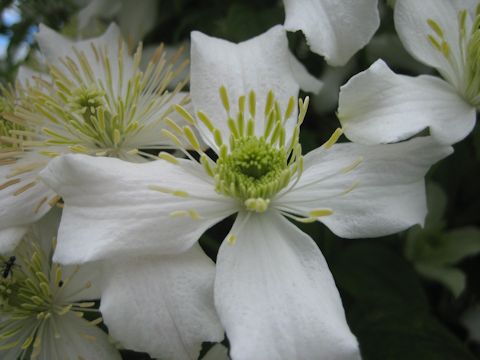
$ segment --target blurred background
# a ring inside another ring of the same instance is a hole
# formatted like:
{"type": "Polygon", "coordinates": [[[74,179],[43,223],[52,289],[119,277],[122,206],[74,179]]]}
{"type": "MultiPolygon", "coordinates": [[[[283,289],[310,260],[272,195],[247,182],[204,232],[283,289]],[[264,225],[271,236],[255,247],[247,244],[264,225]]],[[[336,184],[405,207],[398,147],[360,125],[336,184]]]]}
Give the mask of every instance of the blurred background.
{"type": "MultiPolygon", "coordinates": [[[[427,177],[427,184],[430,212],[424,228],[417,227],[400,234],[383,238],[347,240],[339,238],[319,223],[301,226],[318,244],[329,264],[341,294],[351,329],[358,338],[364,360],[414,360],[457,360],[480,359],[480,227],[480,125],[465,140],[455,145],[455,153],[432,168],[427,177]]],[[[43,59],[38,55],[34,37],[39,23],[43,23],[75,39],[99,35],[112,20],[118,23],[132,49],[142,39],[146,51],[162,42],[171,47],[185,46],[187,57],[190,30],[199,30],[209,35],[237,42],[249,39],[284,21],[284,10],[281,1],[269,0],[119,0],[24,0],[0,1],[0,83],[13,82],[19,65],[41,68],[43,59]]],[[[301,33],[289,33],[291,50],[311,73],[325,82],[322,91],[316,95],[311,94],[311,105],[302,131],[302,143],[305,152],[322,145],[339,125],[335,115],[339,88],[353,75],[364,70],[378,58],[383,58],[395,72],[411,75],[434,74],[433,70],[418,63],[405,52],[395,33],[392,10],[386,2],[380,1],[382,24],[374,39],[343,68],[328,67],[322,58],[310,52],[301,33]]],[[[213,260],[232,220],[227,220],[209,231],[200,241],[204,249],[213,260]]],[[[124,359],[150,359],[147,355],[124,351],[124,359]]]]}

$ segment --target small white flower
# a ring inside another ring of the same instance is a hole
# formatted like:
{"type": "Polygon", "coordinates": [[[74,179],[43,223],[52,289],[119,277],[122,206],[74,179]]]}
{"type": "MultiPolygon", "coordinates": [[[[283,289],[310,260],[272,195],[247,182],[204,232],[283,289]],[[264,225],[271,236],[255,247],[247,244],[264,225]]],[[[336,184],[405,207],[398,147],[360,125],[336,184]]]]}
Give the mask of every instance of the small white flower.
{"type": "Polygon", "coordinates": [[[139,68],[142,50],[140,46],[134,57],[130,56],[116,26],[112,24],[102,37],[73,43],[41,24],[37,39],[50,69],[49,76],[33,76],[29,79],[25,77],[25,70],[14,92],[4,91],[7,96],[3,102],[9,104],[0,121],[0,253],[10,251],[18,242],[29,224],[44,215],[60,198],[37,180],[38,173],[53,157],[66,153],[84,153],[89,155],[118,157],[130,161],[145,161],[146,154],[139,149],[145,149],[171,146],[161,133],[166,115],[171,112],[171,103],[185,103],[179,91],[185,83],[185,79],[171,92],[167,91],[167,85],[184,69],[186,62],[176,67],[165,58],[160,47],[145,71],[139,68]]]}
{"type": "Polygon", "coordinates": [[[178,159],[167,153],[160,154],[161,160],[145,164],[126,163],[115,159],[69,155],[54,159],[42,173],[42,178],[65,199],[65,211],[62,220],[60,242],[54,258],[65,263],[84,262],[135,253],[179,254],[189,249],[206,229],[233,213],[239,214],[219,251],[215,283],[215,304],[230,341],[232,359],[359,358],[358,345],[347,324],[339,295],[325,260],[313,240],[286,219],[304,222],[321,221],[340,237],[380,236],[400,231],[424,220],[426,209],[423,177],[430,165],[451,152],[450,147],[437,145],[429,138],[421,138],[400,144],[371,146],[335,143],[342,131],[336,131],[324,145],[303,157],[299,140],[299,130],[309,103],[300,101],[298,121],[291,121],[296,101],[292,97],[283,111],[271,91],[259,107],[254,91],[238,99],[238,113],[233,113],[225,88],[221,88],[220,97],[225,119],[222,124],[214,122],[202,111],[195,118],[178,105],[177,110],[189,124],[181,128],[174,125],[163,132],[181,147],[188,142],[199,154],[198,162],[184,149],[189,159],[178,159]],[[211,146],[216,155],[211,158],[202,150],[192,128],[197,129],[205,142],[211,146]]]}
{"type": "Polygon", "coordinates": [[[426,128],[430,129],[430,134],[443,143],[452,144],[465,138],[475,126],[476,112],[480,107],[480,3],[475,0],[454,1],[450,0],[439,1],[433,0],[418,1],[414,0],[398,0],[395,4],[395,25],[400,38],[405,47],[416,59],[436,69],[444,79],[426,75],[415,77],[395,75],[382,60],[378,60],[368,70],[353,77],[341,90],[338,114],[346,135],[351,140],[368,144],[399,141],[414,135],[426,128]]]}
{"type": "Polygon", "coordinates": [[[366,45],[379,27],[380,21],[378,6],[378,0],[284,0],[286,17],[285,22],[285,28],[290,31],[296,31],[301,30],[305,35],[308,43],[312,51],[323,56],[330,65],[343,66],[358,50],[366,45]]]}
{"type": "Polygon", "coordinates": [[[90,321],[83,318],[85,312],[95,312],[94,302],[84,302],[98,297],[98,292],[92,283],[99,276],[95,272],[95,265],[91,264],[80,267],[64,267],[52,262],[51,258],[54,248],[55,236],[59,221],[59,213],[53,211],[33,227],[13,254],[1,258],[3,267],[0,279],[0,357],[5,360],[14,360],[27,358],[43,360],[78,359],[121,359],[120,355],[109,340],[107,335],[95,325],[101,322],[101,318],[90,321]]]}

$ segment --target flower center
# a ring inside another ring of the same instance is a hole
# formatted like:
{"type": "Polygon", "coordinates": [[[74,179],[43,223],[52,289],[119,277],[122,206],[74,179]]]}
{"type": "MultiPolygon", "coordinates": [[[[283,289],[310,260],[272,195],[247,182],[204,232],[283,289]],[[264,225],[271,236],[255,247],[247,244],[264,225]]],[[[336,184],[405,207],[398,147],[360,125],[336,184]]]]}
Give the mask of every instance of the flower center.
{"type": "Polygon", "coordinates": [[[441,74],[462,92],[466,100],[476,108],[480,108],[480,4],[477,4],[471,29],[468,31],[467,27],[468,11],[465,9],[458,12],[459,51],[459,59],[452,50],[451,44],[446,40],[442,26],[432,19],[428,19],[427,22],[433,33],[427,36],[430,43],[445,57],[458,78],[454,79],[450,78],[447,74],[441,74]]]}
{"type": "Polygon", "coordinates": [[[52,263],[36,241],[27,237],[22,243],[16,255],[5,258],[0,256],[2,271],[0,279],[0,317],[2,321],[0,328],[0,349],[6,350],[16,348],[19,358],[23,358],[22,355],[32,351],[32,358],[41,351],[42,337],[52,336],[52,328],[54,337],[62,336],[58,331],[56,323],[60,318],[70,314],[82,315],[85,310],[95,303],[69,303],[68,297],[91,286],[89,282],[79,289],[69,289],[69,295],[65,294],[71,280],[78,270],[64,277],[62,269],[58,264],[52,263]]]}
{"type": "Polygon", "coordinates": [[[18,139],[23,129],[21,125],[14,123],[10,121],[6,118],[4,116],[5,113],[11,113],[13,110],[13,101],[11,98],[11,94],[5,89],[3,89],[3,92],[0,97],[0,151],[4,152],[15,150],[17,147],[17,143],[16,139],[18,139]]]}
{"type": "MultiPolygon", "coordinates": [[[[238,113],[235,120],[230,115],[230,106],[226,90],[223,86],[220,90],[220,97],[227,114],[229,131],[229,146],[225,143],[220,130],[214,126],[212,121],[202,112],[197,113],[198,118],[206,128],[200,127],[195,118],[179,105],[175,106],[176,111],[191,125],[197,128],[198,132],[210,131],[218,149],[218,159],[214,162],[200,147],[199,142],[192,128],[188,125],[181,128],[172,121],[167,119],[166,124],[171,127],[172,131],[164,129],[163,134],[171,139],[190,159],[194,160],[184,147],[185,143],[200,154],[200,161],[207,175],[213,178],[215,182],[215,190],[219,193],[239,200],[243,207],[248,211],[263,212],[267,210],[271,200],[277,193],[288,185],[294,176],[300,177],[303,167],[303,159],[299,142],[299,129],[307,110],[308,102],[303,103],[300,99],[300,111],[291,138],[286,140],[286,122],[290,119],[295,103],[293,97],[289,100],[285,113],[281,113],[280,106],[271,91],[267,95],[264,118],[257,123],[256,118],[256,96],[254,92],[250,92],[248,99],[248,110],[246,110],[246,96],[241,96],[238,100],[238,113]],[[179,136],[185,141],[180,141],[179,136]]],[[[163,187],[151,186],[154,190],[180,196],[189,196],[188,192],[182,190],[168,189],[163,187]]],[[[167,153],[161,153],[160,158],[177,164],[177,160],[167,153]]],[[[190,210],[175,213],[175,215],[184,214],[195,217],[197,213],[190,210]]]]}
{"type": "Polygon", "coordinates": [[[220,155],[216,163],[215,171],[216,175],[216,190],[221,193],[244,200],[251,198],[269,198],[283,186],[279,182],[289,176],[287,157],[284,149],[280,149],[273,146],[263,138],[259,138],[252,136],[232,139],[230,152],[226,154],[220,155]]]}
{"type": "Polygon", "coordinates": [[[50,64],[49,74],[50,80],[34,78],[26,85],[16,90],[21,96],[16,102],[15,111],[16,117],[32,134],[32,140],[21,144],[28,150],[33,150],[50,157],[54,157],[66,152],[82,153],[99,156],[109,156],[130,159],[132,155],[142,154],[139,148],[159,147],[147,129],[153,129],[161,123],[171,110],[169,104],[185,84],[184,80],[171,92],[167,89],[172,79],[178,77],[185,64],[175,64],[176,58],[171,65],[160,47],[144,72],[140,68],[142,50],[140,45],[133,59],[126,55],[125,45],[120,41],[117,57],[114,63],[106,48],[92,44],[90,50],[94,53],[85,53],[72,46],[72,55],[61,59],[59,64],[50,64]]]}

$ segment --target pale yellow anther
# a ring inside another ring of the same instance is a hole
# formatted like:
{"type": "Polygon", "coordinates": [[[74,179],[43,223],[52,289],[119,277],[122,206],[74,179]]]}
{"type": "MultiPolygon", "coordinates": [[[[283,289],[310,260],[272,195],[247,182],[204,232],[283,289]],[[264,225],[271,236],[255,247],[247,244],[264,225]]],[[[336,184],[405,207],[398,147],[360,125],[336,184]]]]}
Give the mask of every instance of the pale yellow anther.
{"type": "Polygon", "coordinates": [[[184,126],[183,129],[185,135],[195,151],[200,152],[201,150],[200,142],[198,140],[195,134],[191,128],[187,126],[184,126]]]}
{"type": "Polygon", "coordinates": [[[244,114],[245,110],[245,103],[246,99],[244,95],[243,95],[239,97],[238,102],[239,113],[240,113],[244,114]]]}
{"type": "Polygon", "coordinates": [[[285,109],[284,120],[285,120],[289,119],[293,112],[295,104],[295,100],[293,96],[289,98],[289,101],[286,110],[285,109]]]}
{"type": "Polygon", "coordinates": [[[346,167],[342,169],[343,174],[344,173],[347,173],[354,170],[355,169],[363,162],[363,158],[356,159],[353,163],[346,167]]]}
{"type": "Polygon", "coordinates": [[[159,158],[168,162],[172,164],[176,165],[179,163],[178,159],[169,153],[165,152],[160,152],[158,156],[159,158]]]}
{"type": "Polygon", "coordinates": [[[192,116],[187,110],[180,105],[175,103],[174,108],[190,125],[195,125],[196,123],[195,119],[192,116]]]}
{"type": "Polygon", "coordinates": [[[213,132],[215,144],[219,147],[221,147],[223,145],[223,141],[221,133],[219,129],[217,127],[213,132]]]}
{"type": "Polygon", "coordinates": [[[227,113],[231,112],[230,111],[230,104],[227,91],[225,87],[223,86],[221,86],[219,90],[221,102],[227,113]]]}
{"type": "Polygon", "coordinates": [[[343,133],[343,131],[341,128],[337,128],[326,143],[324,144],[324,148],[326,149],[330,149],[338,140],[343,133]]]}
{"type": "Polygon", "coordinates": [[[256,198],[251,198],[246,200],[245,200],[244,204],[247,210],[252,211],[254,211],[258,213],[262,213],[266,211],[267,210],[270,203],[270,199],[256,198]]]}
{"type": "Polygon", "coordinates": [[[182,143],[181,142],[178,138],[177,136],[176,136],[171,132],[166,129],[162,129],[161,131],[163,135],[167,137],[176,145],[181,148],[183,147],[182,143]]]}
{"type": "Polygon", "coordinates": [[[324,209],[316,209],[309,212],[309,216],[317,218],[318,217],[322,217],[329,216],[333,214],[333,210],[331,209],[326,208],[324,209]]]}
{"type": "Polygon", "coordinates": [[[198,111],[197,114],[197,116],[200,120],[208,129],[208,130],[212,132],[215,129],[213,124],[209,117],[207,115],[200,111],[198,111]]]}
{"type": "Polygon", "coordinates": [[[255,118],[256,110],[256,96],[254,91],[250,91],[249,96],[249,111],[252,118],[255,118]]]}
{"type": "Polygon", "coordinates": [[[165,118],[165,120],[164,120],[167,126],[169,126],[171,130],[180,135],[181,134],[183,133],[181,127],[174,121],[170,118],[165,118]]]}
{"type": "Polygon", "coordinates": [[[121,134],[119,130],[118,129],[114,129],[113,136],[113,138],[114,146],[118,146],[120,144],[121,138],[121,134]]]}
{"type": "Polygon", "coordinates": [[[269,116],[268,115],[272,109],[274,102],[274,95],[272,90],[270,90],[267,95],[267,99],[266,102],[264,115],[267,116],[269,116]]]}
{"type": "Polygon", "coordinates": [[[440,25],[434,20],[433,19],[429,19],[428,18],[427,23],[430,27],[440,38],[444,38],[444,34],[442,29],[440,25]]]}
{"type": "Polygon", "coordinates": [[[234,245],[236,243],[237,237],[235,235],[231,234],[230,233],[227,237],[227,241],[229,245],[234,245]]]}
{"type": "Polygon", "coordinates": [[[186,198],[189,197],[189,193],[185,191],[181,190],[176,190],[171,193],[175,196],[186,198]]]}

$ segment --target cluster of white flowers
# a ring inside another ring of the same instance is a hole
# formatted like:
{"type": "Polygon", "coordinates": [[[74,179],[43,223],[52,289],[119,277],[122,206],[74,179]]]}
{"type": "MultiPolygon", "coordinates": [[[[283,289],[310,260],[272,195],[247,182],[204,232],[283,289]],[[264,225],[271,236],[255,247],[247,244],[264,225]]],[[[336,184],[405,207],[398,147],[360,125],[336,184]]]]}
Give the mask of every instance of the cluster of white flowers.
{"type": "Polygon", "coordinates": [[[197,359],[204,342],[220,342],[227,336],[230,346],[229,354],[216,348],[207,356],[237,360],[267,359],[361,359],[359,346],[346,321],[341,299],[327,264],[315,241],[294,224],[320,221],[339,237],[356,238],[389,235],[423,223],[427,212],[424,177],[431,166],[452,152],[451,144],[464,138],[474,128],[480,95],[480,4],[472,0],[397,0],[394,7],[396,29],[404,45],[417,59],[436,68],[445,80],[432,76],[409,77],[395,74],[380,60],[367,70],[353,77],[341,90],[338,113],[341,125],[322,146],[304,155],[299,132],[307,114],[309,98],[298,99],[300,89],[319,92],[321,85],[290,53],[286,31],[302,30],[312,51],[324,56],[329,65],[342,65],[370,40],[380,23],[377,0],[284,0],[286,18],[284,26],[278,25],[259,36],[238,44],[192,32],[189,94],[181,92],[187,80],[176,81],[187,65],[159,48],[144,69],[140,45],[132,56],[114,23],[101,37],[73,42],[42,25],[36,37],[48,67],[48,73],[22,73],[14,87],[3,91],[0,125],[0,251],[2,263],[0,283],[0,358],[5,359],[120,359],[117,348],[133,349],[163,359],[197,359]],[[197,243],[201,235],[214,224],[233,216],[233,225],[222,243],[215,264],[197,243]],[[428,127],[431,135],[412,137],[428,127]],[[343,134],[353,142],[336,142],[343,134]],[[96,326],[103,321],[109,335],[96,326]]]}

